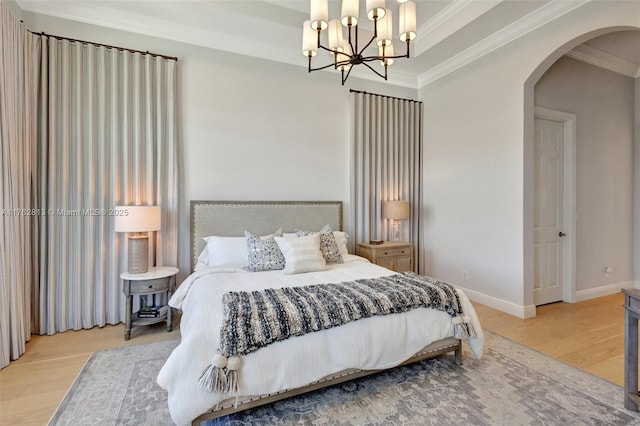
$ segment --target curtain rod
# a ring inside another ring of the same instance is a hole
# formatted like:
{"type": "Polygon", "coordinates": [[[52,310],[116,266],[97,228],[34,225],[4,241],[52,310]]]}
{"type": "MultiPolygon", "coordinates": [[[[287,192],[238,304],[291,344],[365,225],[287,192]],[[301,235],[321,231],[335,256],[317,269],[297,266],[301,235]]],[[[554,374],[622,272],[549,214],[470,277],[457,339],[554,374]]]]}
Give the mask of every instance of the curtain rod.
{"type": "Polygon", "coordinates": [[[361,91],[353,89],[350,89],[350,93],[359,93],[367,95],[378,96],[386,98],[395,99],[405,101],[413,102],[422,103],[422,101],[418,101],[416,100],[397,97],[380,94],[368,92],[366,91],[361,91]]]}
{"type": "Polygon", "coordinates": [[[48,34],[41,32],[40,33],[29,30],[27,30],[31,33],[35,35],[49,37],[54,38],[60,40],[66,40],[72,42],[77,42],[83,44],[91,44],[96,46],[100,46],[112,49],[116,49],[122,51],[128,51],[134,53],[139,53],[143,55],[147,55],[155,57],[160,57],[165,59],[178,61],[177,57],[168,56],[147,51],[143,51],[127,48],[100,43],[82,40],[67,37],[48,34]]]}

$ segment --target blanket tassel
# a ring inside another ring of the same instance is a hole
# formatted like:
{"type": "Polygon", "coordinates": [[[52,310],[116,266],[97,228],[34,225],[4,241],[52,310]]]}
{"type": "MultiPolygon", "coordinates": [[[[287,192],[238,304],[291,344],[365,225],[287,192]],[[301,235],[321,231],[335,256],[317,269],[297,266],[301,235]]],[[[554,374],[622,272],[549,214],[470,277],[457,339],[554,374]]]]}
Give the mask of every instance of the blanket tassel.
{"type": "Polygon", "coordinates": [[[226,356],[217,353],[211,360],[210,364],[202,373],[198,381],[199,385],[205,390],[209,392],[213,392],[222,393],[227,391],[228,383],[228,371],[224,368],[228,365],[228,360],[226,356]]]}
{"type": "Polygon", "coordinates": [[[200,377],[198,382],[201,387],[205,390],[209,392],[214,392],[221,393],[225,391],[228,384],[227,376],[227,372],[222,368],[217,367],[212,364],[205,369],[200,377]]]}
{"type": "Polygon", "coordinates": [[[237,356],[233,356],[228,359],[227,368],[228,370],[226,374],[227,386],[227,392],[232,393],[237,393],[238,389],[238,371],[242,364],[242,360],[237,356]]]}
{"type": "Polygon", "coordinates": [[[212,359],[210,364],[202,373],[198,381],[199,385],[205,390],[209,392],[224,393],[237,393],[238,389],[238,370],[242,364],[241,358],[234,356],[228,358],[217,353],[212,359]]]}

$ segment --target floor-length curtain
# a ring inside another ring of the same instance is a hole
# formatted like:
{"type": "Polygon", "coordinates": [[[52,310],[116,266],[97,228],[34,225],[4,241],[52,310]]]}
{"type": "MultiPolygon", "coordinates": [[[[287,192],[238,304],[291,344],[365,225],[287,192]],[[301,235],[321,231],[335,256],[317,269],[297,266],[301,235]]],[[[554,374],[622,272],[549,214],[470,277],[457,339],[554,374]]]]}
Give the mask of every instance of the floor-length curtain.
{"type": "Polygon", "coordinates": [[[391,223],[383,217],[382,207],[384,201],[410,201],[410,218],[402,223],[401,240],[412,243],[414,247],[414,260],[417,272],[422,273],[424,269],[423,253],[424,239],[421,219],[422,145],[422,103],[414,101],[352,91],[351,96],[351,236],[350,240],[355,244],[372,240],[388,240],[391,223]]]}
{"type": "Polygon", "coordinates": [[[37,67],[38,102],[33,112],[38,118],[37,167],[34,178],[38,182],[36,203],[38,208],[48,213],[38,218],[37,241],[38,280],[33,300],[36,311],[37,332],[45,334],[117,323],[124,320],[124,299],[119,273],[126,271],[126,236],[114,232],[114,207],[118,205],[160,205],[162,212],[162,228],[150,241],[150,248],[157,247],[156,265],[177,265],[177,64],[175,60],[40,35],[30,35],[41,52],[37,67]]]}
{"type": "Polygon", "coordinates": [[[31,326],[30,296],[32,279],[31,270],[31,225],[34,215],[33,206],[31,202],[31,181],[30,177],[33,149],[33,142],[28,131],[26,107],[25,64],[27,30],[23,24],[17,19],[5,3],[0,2],[0,166],[2,178],[0,184],[0,213],[2,225],[0,233],[0,368],[4,367],[24,353],[26,341],[30,340],[31,326]]]}

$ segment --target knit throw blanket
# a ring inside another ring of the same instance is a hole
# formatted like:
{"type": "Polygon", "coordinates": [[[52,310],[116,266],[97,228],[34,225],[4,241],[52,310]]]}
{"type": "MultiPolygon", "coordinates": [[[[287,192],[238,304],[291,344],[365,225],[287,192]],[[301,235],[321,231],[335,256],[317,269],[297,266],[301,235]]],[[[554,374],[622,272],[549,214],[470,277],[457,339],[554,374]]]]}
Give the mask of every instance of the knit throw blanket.
{"type": "Polygon", "coordinates": [[[450,314],[454,327],[454,337],[461,339],[477,335],[468,317],[464,315],[457,292],[450,284],[410,272],[372,279],[363,279],[347,282],[243,292],[230,292],[223,295],[224,312],[219,352],[212,358],[211,364],[203,372],[199,380],[200,386],[210,392],[236,393],[238,386],[238,371],[242,363],[239,356],[251,353],[272,343],[313,332],[338,326],[367,317],[405,312],[420,307],[437,309],[450,314]]]}

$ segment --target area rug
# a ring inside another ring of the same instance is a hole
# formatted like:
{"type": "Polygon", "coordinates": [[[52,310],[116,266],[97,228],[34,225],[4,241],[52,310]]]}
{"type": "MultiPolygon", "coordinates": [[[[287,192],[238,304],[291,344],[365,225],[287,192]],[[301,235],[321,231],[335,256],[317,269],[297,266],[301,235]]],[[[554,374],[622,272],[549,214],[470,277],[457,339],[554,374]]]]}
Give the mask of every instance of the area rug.
{"type": "MultiPolygon", "coordinates": [[[[327,425],[527,425],[640,425],[640,414],[623,409],[623,388],[494,334],[486,331],[486,353],[480,361],[472,358],[467,350],[463,366],[456,366],[452,356],[444,356],[391,370],[234,415],[208,421],[206,426],[229,425],[281,425],[294,424],[327,425]]],[[[178,341],[172,340],[97,352],[92,355],[50,421],[50,425],[171,425],[166,393],[154,382],[158,371],[178,341]]]]}

